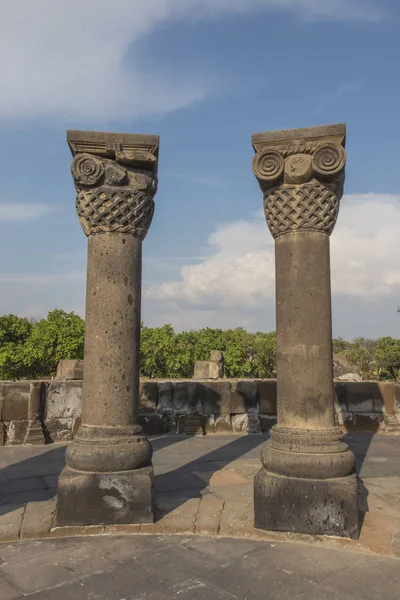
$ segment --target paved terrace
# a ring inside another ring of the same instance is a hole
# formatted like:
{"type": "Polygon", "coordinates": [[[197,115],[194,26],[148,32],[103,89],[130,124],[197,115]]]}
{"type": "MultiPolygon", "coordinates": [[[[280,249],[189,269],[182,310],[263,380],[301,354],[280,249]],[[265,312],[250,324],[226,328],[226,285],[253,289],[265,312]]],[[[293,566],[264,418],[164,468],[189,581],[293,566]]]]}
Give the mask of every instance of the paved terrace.
{"type": "Polygon", "coordinates": [[[260,465],[259,454],[267,436],[212,435],[203,437],[168,436],[152,439],[155,466],[156,522],[151,525],[105,526],[69,528],[51,531],[55,508],[58,475],[64,464],[65,445],[0,447],[0,541],[7,543],[0,544],[0,600],[16,600],[27,594],[42,599],[109,599],[128,600],[174,598],[206,599],[295,598],[342,600],[384,597],[390,600],[400,598],[400,436],[357,434],[346,437],[356,456],[360,480],[359,497],[361,535],[358,541],[318,536],[258,531],[253,528],[252,480],[260,465]],[[87,537],[95,533],[108,534],[101,537],[87,537]]]}

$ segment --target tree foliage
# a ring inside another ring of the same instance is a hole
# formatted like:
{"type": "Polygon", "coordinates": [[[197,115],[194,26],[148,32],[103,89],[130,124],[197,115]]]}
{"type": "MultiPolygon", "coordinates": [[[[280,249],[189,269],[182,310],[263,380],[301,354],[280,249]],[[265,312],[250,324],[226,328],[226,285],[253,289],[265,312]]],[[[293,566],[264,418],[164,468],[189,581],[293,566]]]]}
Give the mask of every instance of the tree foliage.
{"type": "Polygon", "coordinates": [[[37,322],[13,315],[6,315],[0,318],[0,379],[12,379],[49,377],[55,374],[58,362],[62,359],[78,359],[83,358],[84,326],[84,320],[72,312],[67,313],[61,310],[54,310],[48,313],[47,319],[42,319],[37,322]]]}
{"type": "MultiPolygon", "coordinates": [[[[261,332],[252,333],[240,328],[226,330],[207,328],[176,333],[171,324],[156,328],[141,326],[141,375],[153,378],[190,378],[193,374],[194,363],[198,360],[209,360],[211,350],[224,350],[226,376],[236,378],[270,378],[276,375],[276,332],[265,333],[261,332]]],[[[0,316],[0,379],[11,379],[51,377],[55,374],[58,362],[62,359],[82,359],[84,350],[84,321],[78,315],[60,310],[49,311],[47,318],[35,321],[13,315],[0,316]]],[[[374,340],[361,337],[349,342],[340,337],[332,341],[334,353],[344,355],[349,362],[358,366],[363,379],[400,380],[400,339],[385,337],[374,340]]]]}

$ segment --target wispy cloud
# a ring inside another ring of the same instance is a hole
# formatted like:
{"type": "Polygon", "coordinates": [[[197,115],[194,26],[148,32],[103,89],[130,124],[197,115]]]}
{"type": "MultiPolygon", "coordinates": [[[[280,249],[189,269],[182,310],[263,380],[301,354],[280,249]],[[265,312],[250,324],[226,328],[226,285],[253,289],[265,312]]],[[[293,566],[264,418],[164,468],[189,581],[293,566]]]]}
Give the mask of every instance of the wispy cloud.
{"type": "Polygon", "coordinates": [[[2,92],[0,96],[0,118],[17,119],[49,118],[84,120],[92,123],[100,120],[133,119],[143,115],[164,114],[199,101],[217,89],[220,75],[211,73],[179,72],[146,62],[144,69],[137,44],[147,35],[174,19],[216,18],[223,15],[280,10],[302,19],[376,20],[383,16],[380,0],[148,0],[72,0],[62,2],[54,0],[22,0],[15,2],[3,0],[0,27],[0,64],[2,76],[2,92]]]}
{"type": "Polygon", "coordinates": [[[9,202],[11,203],[0,203],[0,222],[27,222],[39,219],[51,212],[55,210],[55,208],[51,206],[42,204],[20,204],[9,202]]]}

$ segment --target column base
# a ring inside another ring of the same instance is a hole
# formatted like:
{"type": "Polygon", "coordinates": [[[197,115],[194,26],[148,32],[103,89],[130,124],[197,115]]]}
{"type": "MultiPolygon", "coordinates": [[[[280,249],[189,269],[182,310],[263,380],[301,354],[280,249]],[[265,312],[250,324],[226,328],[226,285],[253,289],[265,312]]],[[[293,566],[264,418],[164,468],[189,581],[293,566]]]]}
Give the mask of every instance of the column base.
{"type": "Polygon", "coordinates": [[[254,526],[260,529],[300,533],[316,535],[330,535],[358,539],[359,535],[357,500],[357,476],[353,474],[343,477],[328,479],[305,479],[273,474],[262,468],[254,478],[254,507],[255,519],[254,526]]]}
{"type": "Polygon", "coordinates": [[[65,467],[59,477],[56,517],[55,526],[130,524],[153,523],[153,484],[154,474],[153,467],[149,466],[135,470],[112,472],[85,472],[65,467]]]}

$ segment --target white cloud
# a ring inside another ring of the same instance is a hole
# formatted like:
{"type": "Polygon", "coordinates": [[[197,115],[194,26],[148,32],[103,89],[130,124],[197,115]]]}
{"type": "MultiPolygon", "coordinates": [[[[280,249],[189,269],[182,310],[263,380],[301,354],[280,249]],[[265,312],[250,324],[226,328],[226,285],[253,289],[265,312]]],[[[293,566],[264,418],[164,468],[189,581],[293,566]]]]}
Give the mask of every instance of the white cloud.
{"type": "MultiPolygon", "coordinates": [[[[205,307],[209,309],[258,309],[273,302],[275,291],[274,244],[262,214],[250,220],[228,223],[220,226],[208,239],[209,255],[201,264],[182,266],[181,279],[177,281],[168,281],[148,289],[145,294],[146,298],[174,303],[177,310],[187,307],[199,310],[205,307]]],[[[400,196],[384,194],[348,194],[342,199],[338,222],[331,239],[332,294],[374,300],[393,293],[400,293],[400,264],[398,246],[398,224],[400,220],[400,196]]]]}
{"type": "Polygon", "coordinates": [[[14,3],[3,0],[0,27],[0,63],[2,78],[2,92],[0,96],[0,117],[10,119],[48,117],[84,119],[90,122],[120,118],[134,119],[139,116],[157,113],[166,113],[201,100],[215,83],[209,73],[205,78],[189,73],[172,73],[159,67],[149,65],[146,56],[141,56],[136,42],[173,18],[187,19],[213,17],[223,14],[268,10],[288,11],[304,18],[337,19],[361,19],[376,20],[382,16],[378,0],[81,0],[20,0],[14,3]],[[127,53],[131,50],[132,60],[126,61],[127,53]]]}
{"type": "Polygon", "coordinates": [[[26,222],[36,220],[53,211],[54,207],[41,204],[18,204],[9,202],[11,203],[0,203],[0,222],[26,222]]]}

